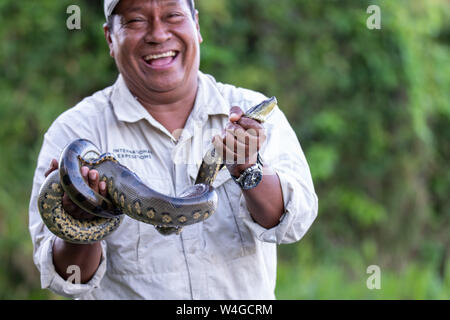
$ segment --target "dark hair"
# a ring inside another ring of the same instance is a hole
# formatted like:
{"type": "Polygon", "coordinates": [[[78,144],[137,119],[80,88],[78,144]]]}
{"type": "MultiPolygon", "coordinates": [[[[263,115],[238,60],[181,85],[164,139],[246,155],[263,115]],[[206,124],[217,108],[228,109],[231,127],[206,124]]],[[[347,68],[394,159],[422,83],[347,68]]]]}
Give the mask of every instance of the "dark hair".
{"type": "MultiPolygon", "coordinates": [[[[115,9],[107,19],[107,25],[110,31],[113,31],[113,20],[115,13],[115,9]]],[[[195,5],[194,0],[186,0],[188,3],[193,19],[195,19],[195,5]]]]}

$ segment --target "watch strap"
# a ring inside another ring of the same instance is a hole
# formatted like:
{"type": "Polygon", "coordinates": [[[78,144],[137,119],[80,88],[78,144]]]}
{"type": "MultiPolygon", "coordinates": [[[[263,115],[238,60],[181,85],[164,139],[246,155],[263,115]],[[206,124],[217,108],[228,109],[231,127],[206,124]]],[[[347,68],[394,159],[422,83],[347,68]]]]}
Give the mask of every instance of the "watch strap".
{"type": "Polygon", "coordinates": [[[236,176],[231,175],[232,178],[242,189],[247,190],[251,189],[257,186],[261,180],[262,178],[258,179],[256,183],[251,185],[247,185],[243,182],[247,177],[249,175],[258,174],[262,175],[263,165],[263,163],[259,153],[257,155],[257,160],[256,164],[253,165],[242,172],[239,177],[234,177],[236,176]]]}

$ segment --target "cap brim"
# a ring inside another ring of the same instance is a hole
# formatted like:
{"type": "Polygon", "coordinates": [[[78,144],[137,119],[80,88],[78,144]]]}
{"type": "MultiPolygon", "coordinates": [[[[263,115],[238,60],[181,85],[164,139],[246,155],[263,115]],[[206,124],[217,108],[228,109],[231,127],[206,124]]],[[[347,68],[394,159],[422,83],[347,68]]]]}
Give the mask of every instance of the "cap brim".
{"type": "Polygon", "coordinates": [[[108,19],[108,18],[112,13],[114,10],[116,6],[120,0],[105,0],[104,3],[104,8],[105,18],[108,19]]]}

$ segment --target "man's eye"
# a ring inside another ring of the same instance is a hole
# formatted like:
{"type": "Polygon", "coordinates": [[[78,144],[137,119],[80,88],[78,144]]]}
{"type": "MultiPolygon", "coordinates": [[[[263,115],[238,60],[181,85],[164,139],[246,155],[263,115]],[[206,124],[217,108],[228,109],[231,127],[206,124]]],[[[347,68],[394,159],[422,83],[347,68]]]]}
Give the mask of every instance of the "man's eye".
{"type": "Polygon", "coordinates": [[[183,15],[179,13],[175,12],[174,13],[170,13],[167,15],[167,19],[170,21],[178,21],[182,19],[183,17],[183,15]]]}
{"type": "Polygon", "coordinates": [[[126,24],[136,23],[140,22],[144,22],[144,20],[137,18],[135,19],[131,19],[126,22],[126,24]]]}

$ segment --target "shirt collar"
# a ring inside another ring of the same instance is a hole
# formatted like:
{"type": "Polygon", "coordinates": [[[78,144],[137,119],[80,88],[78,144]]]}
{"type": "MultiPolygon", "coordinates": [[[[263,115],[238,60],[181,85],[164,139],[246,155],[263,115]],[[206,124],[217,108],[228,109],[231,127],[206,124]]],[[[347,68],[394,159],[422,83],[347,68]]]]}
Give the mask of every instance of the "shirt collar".
{"type": "MultiPolygon", "coordinates": [[[[191,115],[194,120],[204,122],[209,115],[222,115],[229,116],[230,105],[227,103],[218,89],[215,85],[215,80],[210,76],[206,75],[199,71],[198,76],[198,89],[195,103],[191,115]]],[[[126,122],[133,123],[146,118],[152,124],[157,121],[153,118],[136,98],[132,94],[128,88],[121,74],[120,73],[113,87],[111,95],[111,101],[113,108],[118,120],[126,122]]]]}
{"type": "Polygon", "coordinates": [[[118,78],[115,83],[112,90],[111,97],[111,102],[115,113],[119,121],[129,122],[132,123],[146,118],[150,115],[146,110],[132,94],[129,90],[121,74],[119,74],[118,78]]]}
{"type": "Polygon", "coordinates": [[[210,76],[206,75],[199,71],[198,76],[198,89],[195,103],[192,111],[191,116],[194,120],[202,122],[206,121],[207,117],[213,115],[223,115],[228,116],[230,108],[229,104],[225,100],[215,85],[214,79],[210,76]]]}

